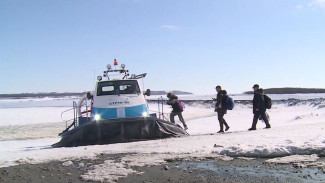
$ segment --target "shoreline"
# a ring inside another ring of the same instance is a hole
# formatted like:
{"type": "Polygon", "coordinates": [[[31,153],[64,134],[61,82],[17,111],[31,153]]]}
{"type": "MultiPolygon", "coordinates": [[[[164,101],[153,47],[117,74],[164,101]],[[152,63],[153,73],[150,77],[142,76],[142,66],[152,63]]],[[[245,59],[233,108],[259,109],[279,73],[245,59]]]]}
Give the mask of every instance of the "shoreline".
{"type": "Polygon", "coordinates": [[[164,162],[150,166],[143,165],[133,166],[127,167],[137,173],[123,175],[117,171],[116,174],[118,178],[107,177],[103,179],[96,181],[85,178],[84,175],[90,172],[96,167],[100,166],[108,160],[111,160],[117,163],[123,158],[130,155],[135,155],[137,154],[100,154],[94,159],[78,159],[67,161],[53,161],[45,163],[35,164],[24,164],[8,167],[0,168],[0,182],[12,183],[17,182],[29,182],[38,183],[45,182],[49,183],[60,182],[74,183],[95,182],[119,182],[124,183],[133,182],[135,183],[154,182],[243,182],[320,182],[325,181],[325,158],[320,158],[316,161],[322,166],[314,166],[308,162],[303,162],[299,164],[293,163],[284,164],[268,163],[269,158],[243,158],[239,157],[235,158],[227,157],[219,158],[207,157],[204,159],[197,159],[193,158],[187,159],[165,159],[164,162]]]}

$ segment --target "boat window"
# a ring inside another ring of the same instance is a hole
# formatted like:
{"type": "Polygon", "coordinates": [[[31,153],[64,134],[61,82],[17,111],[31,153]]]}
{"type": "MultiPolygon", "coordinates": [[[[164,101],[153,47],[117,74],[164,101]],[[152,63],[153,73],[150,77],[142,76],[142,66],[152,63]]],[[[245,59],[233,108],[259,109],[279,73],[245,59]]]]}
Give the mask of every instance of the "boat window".
{"type": "Polygon", "coordinates": [[[114,90],[114,86],[103,86],[102,89],[103,92],[113,92],[114,90]]]}
{"type": "Polygon", "coordinates": [[[140,93],[140,90],[138,84],[136,80],[120,80],[118,81],[100,82],[98,83],[97,92],[97,96],[106,95],[112,95],[129,94],[136,94],[140,93]]]}
{"type": "Polygon", "coordinates": [[[133,85],[120,85],[119,91],[120,89],[120,94],[129,94],[136,93],[136,90],[131,86],[133,85]]]}
{"type": "Polygon", "coordinates": [[[115,86],[114,87],[114,82],[100,82],[98,83],[97,96],[106,95],[116,95],[115,86]]]}
{"type": "Polygon", "coordinates": [[[120,81],[119,88],[119,94],[135,94],[140,93],[139,87],[138,86],[137,81],[120,81]]]}

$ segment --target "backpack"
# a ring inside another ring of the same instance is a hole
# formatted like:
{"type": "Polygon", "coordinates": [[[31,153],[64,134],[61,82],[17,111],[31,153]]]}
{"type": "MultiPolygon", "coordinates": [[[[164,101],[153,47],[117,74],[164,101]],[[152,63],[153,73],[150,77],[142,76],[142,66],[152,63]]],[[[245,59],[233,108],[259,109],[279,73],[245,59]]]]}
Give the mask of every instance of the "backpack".
{"type": "Polygon", "coordinates": [[[183,112],[184,108],[185,110],[185,103],[181,100],[179,100],[179,106],[183,112]]]}
{"type": "Polygon", "coordinates": [[[266,95],[264,95],[264,97],[265,105],[267,109],[271,109],[272,105],[272,101],[271,98],[270,98],[266,95]]]}
{"type": "Polygon", "coordinates": [[[232,110],[233,109],[235,104],[233,99],[227,95],[225,95],[226,99],[226,106],[227,110],[232,110]]]}

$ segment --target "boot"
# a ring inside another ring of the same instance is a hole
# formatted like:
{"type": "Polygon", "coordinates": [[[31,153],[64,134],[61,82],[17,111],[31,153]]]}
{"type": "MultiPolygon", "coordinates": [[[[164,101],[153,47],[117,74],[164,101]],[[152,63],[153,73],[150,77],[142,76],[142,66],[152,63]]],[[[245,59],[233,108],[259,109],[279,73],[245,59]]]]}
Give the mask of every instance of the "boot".
{"type": "Polygon", "coordinates": [[[257,121],[257,119],[255,123],[255,121],[253,121],[252,126],[249,130],[248,128],[249,131],[256,130],[257,121]]]}
{"type": "Polygon", "coordinates": [[[228,131],[230,127],[229,126],[224,119],[224,124],[226,128],[225,127],[225,131],[228,131]]]}
{"type": "Polygon", "coordinates": [[[267,129],[271,128],[271,125],[268,123],[267,122],[265,129],[267,129]]]}
{"type": "Polygon", "coordinates": [[[223,127],[223,123],[220,123],[219,121],[220,129],[217,133],[223,133],[224,132],[223,127]]]}
{"type": "Polygon", "coordinates": [[[228,131],[230,127],[228,126],[226,126],[225,131],[228,131]]]}

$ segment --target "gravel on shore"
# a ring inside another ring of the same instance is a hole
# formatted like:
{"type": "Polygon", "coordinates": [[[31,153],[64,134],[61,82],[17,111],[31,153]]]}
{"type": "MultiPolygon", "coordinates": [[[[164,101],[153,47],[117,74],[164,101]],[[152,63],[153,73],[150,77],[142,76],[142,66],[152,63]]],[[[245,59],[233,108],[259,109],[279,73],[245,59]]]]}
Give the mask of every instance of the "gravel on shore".
{"type": "MultiPolygon", "coordinates": [[[[198,160],[194,159],[180,160],[168,160],[165,164],[144,167],[136,166],[130,167],[134,170],[141,173],[130,174],[126,177],[115,180],[112,182],[128,183],[130,182],[134,183],[161,182],[191,183],[198,182],[203,183],[216,182],[248,182],[246,183],[255,182],[325,182],[325,167],[301,166],[296,166],[293,164],[281,164],[267,163],[265,159],[257,159],[235,158],[232,160],[212,159],[198,160]]],[[[60,182],[73,183],[96,182],[94,181],[85,180],[80,177],[90,170],[96,165],[99,165],[109,158],[118,161],[127,154],[106,155],[102,154],[95,159],[83,159],[67,161],[55,161],[37,164],[23,164],[15,166],[0,168],[0,183],[40,183],[44,182],[51,183],[58,183],[60,182]]],[[[321,158],[318,161],[325,163],[325,158],[321,158]]]]}

